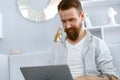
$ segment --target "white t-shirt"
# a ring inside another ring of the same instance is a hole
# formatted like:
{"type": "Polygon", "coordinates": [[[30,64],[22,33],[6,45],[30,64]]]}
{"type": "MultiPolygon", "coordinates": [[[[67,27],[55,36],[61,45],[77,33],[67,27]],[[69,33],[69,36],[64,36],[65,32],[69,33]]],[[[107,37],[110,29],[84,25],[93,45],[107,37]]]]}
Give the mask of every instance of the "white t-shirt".
{"type": "Polygon", "coordinates": [[[81,51],[84,43],[85,37],[80,41],[80,42],[75,45],[71,45],[70,43],[66,41],[68,52],[67,59],[67,63],[69,67],[73,77],[74,78],[78,77],[83,75],[83,66],[82,59],[82,55],[81,51]]]}

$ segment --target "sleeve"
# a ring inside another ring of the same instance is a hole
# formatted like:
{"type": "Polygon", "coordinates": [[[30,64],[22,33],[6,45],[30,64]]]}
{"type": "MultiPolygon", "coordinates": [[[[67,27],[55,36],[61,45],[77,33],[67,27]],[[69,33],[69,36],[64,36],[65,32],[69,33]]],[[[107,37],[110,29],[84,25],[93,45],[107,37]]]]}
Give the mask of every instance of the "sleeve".
{"type": "Polygon", "coordinates": [[[118,79],[119,77],[119,75],[116,69],[113,64],[113,59],[107,46],[103,40],[100,40],[98,45],[97,50],[98,55],[97,60],[99,68],[103,75],[104,74],[108,74],[116,76],[118,79]]]}

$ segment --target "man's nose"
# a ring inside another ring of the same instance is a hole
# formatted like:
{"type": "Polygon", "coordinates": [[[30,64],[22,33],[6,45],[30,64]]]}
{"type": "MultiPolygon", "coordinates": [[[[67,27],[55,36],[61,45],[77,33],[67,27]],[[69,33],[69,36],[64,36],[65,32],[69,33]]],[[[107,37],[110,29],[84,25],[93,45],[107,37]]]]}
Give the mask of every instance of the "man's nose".
{"type": "Polygon", "coordinates": [[[68,21],[67,21],[65,26],[67,27],[65,28],[70,28],[71,26],[70,22],[68,21]]]}

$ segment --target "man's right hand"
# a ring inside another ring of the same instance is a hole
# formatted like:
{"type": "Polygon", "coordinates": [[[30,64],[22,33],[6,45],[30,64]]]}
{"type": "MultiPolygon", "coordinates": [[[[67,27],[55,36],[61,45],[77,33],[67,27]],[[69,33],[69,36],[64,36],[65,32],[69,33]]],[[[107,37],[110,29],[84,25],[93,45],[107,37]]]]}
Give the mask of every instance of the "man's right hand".
{"type": "MultiPolygon", "coordinates": [[[[103,78],[95,76],[81,76],[74,79],[75,80],[103,80],[103,78]]],[[[106,78],[105,80],[107,80],[106,78]]]]}

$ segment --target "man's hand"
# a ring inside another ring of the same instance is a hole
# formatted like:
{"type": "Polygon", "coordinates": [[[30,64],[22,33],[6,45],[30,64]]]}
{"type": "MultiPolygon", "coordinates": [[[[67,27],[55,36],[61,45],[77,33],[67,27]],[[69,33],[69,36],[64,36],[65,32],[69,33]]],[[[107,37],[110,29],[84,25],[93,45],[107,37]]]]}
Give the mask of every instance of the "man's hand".
{"type": "MultiPolygon", "coordinates": [[[[103,77],[91,76],[81,76],[74,79],[75,80],[109,80],[109,79],[105,74],[103,77]]],[[[111,75],[112,79],[113,80],[118,80],[115,76],[111,75]]]]}
{"type": "Polygon", "coordinates": [[[95,76],[80,76],[82,77],[78,77],[73,80],[103,80],[103,78],[95,76]]]}

